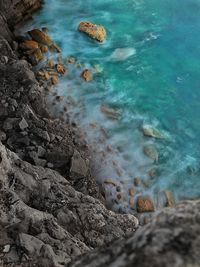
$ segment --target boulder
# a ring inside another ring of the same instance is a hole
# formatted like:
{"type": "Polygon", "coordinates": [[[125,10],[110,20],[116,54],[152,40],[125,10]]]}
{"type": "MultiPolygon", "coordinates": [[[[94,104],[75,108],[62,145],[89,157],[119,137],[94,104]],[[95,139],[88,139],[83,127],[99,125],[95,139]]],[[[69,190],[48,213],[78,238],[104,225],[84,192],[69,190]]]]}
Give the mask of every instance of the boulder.
{"type": "Polygon", "coordinates": [[[35,41],[39,43],[44,45],[51,46],[53,43],[52,39],[48,36],[50,35],[48,35],[42,31],[38,29],[34,29],[30,31],[28,31],[28,33],[32,38],[35,41]]]}
{"type": "Polygon", "coordinates": [[[139,196],[137,200],[137,205],[136,203],[137,209],[137,210],[139,213],[148,212],[153,212],[155,209],[153,201],[149,196],[139,196]]]}
{"type": "Polygon", "coordinates": [[[24,41],[24,42],[20,44],[20,48],[22,48],[24,50],[34,50],[39,48],[38,42],[31,40],[28,40],[24,41]]]}
{"type": "Polygon", "coordinates": [[[103,42],[106,38],[106,31],[104,27],[103,26],[94,24],[90,22],[81,22],[79,25],[78,29],[79,31],[84,33],[93,39],[98,40],[96,41],[103,42]]]}
{"type": "Polygon", "coordinates": [[[153,127],[154,126],[149,125],[145,124],[147,125],[143,125],[142,130],[144,135],[150,137],[161,139],[165,137],[164,136],[160,131],[153,127]]]}

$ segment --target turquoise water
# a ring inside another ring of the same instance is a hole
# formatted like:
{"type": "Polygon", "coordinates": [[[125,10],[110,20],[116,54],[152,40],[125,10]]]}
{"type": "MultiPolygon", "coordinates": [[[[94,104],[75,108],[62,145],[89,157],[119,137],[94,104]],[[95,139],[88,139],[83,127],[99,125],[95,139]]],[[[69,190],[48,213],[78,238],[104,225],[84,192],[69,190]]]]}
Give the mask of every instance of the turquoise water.
{"type": "MultiPolygon", "coordinates": [[[[98,0],[94,1],[88,0],[47,0],[43,8],[25,28],[48,27],[50,35],[62,49],[64,59],[70,56],[76,57],[82,66],[99,69],[100,73],[94,73],[94,80],[90,83],[86,83],[79,78],[81,70],[69,66],[69,76],[61,81],[60,86],[56,89],[58,94],[65,96],[65,102],[73,98],[74,105],[68,104],[68,110],[73,120],[77,121],[86,132],[91,143],[97,144],[94,159],[94,172],[98,180],[113,179],[122,185],[124,192],[133,182],[133,178],[139,176],[144,181],[143,185],[138,189],[137,194],[151,194],[156,202],[160,191],[167,189],[172,191],[177,199],[190,199],[200,197],[200,174],[199,170],[200,150],[200,11],[200,0],[153,0],[149,1],[139,0],[98,0]],[[108,34],[107,41],[101,45],[76,30],[80,21],[89,21],[104,25],[108,34]],[[160,140],[144,137],[141,129],[144,124],[149,124],[166,133],[167,138],[160,140]],[[121,118],[117,121],[111,121],[100,111],[102,103],[121,110],[121,118]],[[148,144],[155,146],[159,154],[158,162],[155,162],[143,154],[143,147],[148,144]],[[121,47],[126,58],[122,59],[116,56],[116,51],[121,47]],[[150,180],[148,173],[152,168],[156,169],[156,176],[150,180]],[[90,123],[96,123],[97,127],[92,127],[90,123]]],[[[114,198],[115,190],[108,186],[108,195],[114,198]]],[[[125,210],[129,209],[127,198],[121,205],[125,210]]]]}

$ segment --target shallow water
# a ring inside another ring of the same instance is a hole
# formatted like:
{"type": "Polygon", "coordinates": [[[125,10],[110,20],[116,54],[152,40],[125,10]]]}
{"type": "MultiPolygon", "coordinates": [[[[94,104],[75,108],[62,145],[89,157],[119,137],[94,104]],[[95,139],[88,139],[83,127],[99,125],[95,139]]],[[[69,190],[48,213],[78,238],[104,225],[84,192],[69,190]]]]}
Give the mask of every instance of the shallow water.
{"type": "MultiPolygon", "coordinates": [[[[167,189],[172,191],[177,199],[190,199],[200,197],[200,174],[199,170],[200,150],[200,103],[200,0],[165,0],[153,0],[149,1],[139,0],[98,0],[94,1],[88,0],[83,1],[77,0],[47,0],[44,7],[25,28],[25,30],[36,27],[48,27],[50,35],[62,49],[64,58],[71,56],[77,58],[80,63],[80,70],[69,66],[69,74],[56,89],[59,95],[63,95],[71,104],[68,109],[72,119],[79,123],[86,132],[92,143],[96,144],[94,171],[98,181],[110,179],[116,180],[126,194],[128,187],[132,186],[134,177],[141,177],[143,184],[137,190],[137,194],[151,194],[156,202],[160,191],[167,189]],[[89,21],[104,25],[107,30],[108,36],[106,43],[100,44],[77,31],[79,21],[89,21]],[[165,132],[167,138],[161,139],[145,138],[140,128],[145,124],[149,124],[165,132]],[[101,105],[107,105],[120,110],[121,117],[117,121],[110,120],[101,112],[101,105]],[[79,77],[83,67],[94,68],[94,80],[90,83],[83,82],[79,77]],[[156,147],[159,157],[157,162],[147,157],[144,153],[144,147],[148,143],[156,147]],[[152,168],[156,170],[155,178],[150,178],[148,173],[152,168]]],[[[106,185],[107,194],[110,204],[119,207],[119,202],[122,210],[126,211],[130,209],[128,196],[125,196],[123,201],[113,201],[116,196],[116,189],[111,185],[106,185]]]]}

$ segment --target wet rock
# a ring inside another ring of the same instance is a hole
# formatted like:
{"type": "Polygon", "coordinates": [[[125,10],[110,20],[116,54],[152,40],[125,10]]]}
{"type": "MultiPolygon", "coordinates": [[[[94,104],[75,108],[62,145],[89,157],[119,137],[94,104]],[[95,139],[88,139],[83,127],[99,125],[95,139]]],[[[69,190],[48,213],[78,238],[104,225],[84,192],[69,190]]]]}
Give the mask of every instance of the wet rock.
{"type": "Polygon", "coordinates": [[[48,34],[38,29],[34,29],[30,31],[28,31],[28,33],[32,38],[32,39],[40,44],[47,46],[53,51],[55,52],[59,52],[60,53],[61,51],[59,47],[54,43],[48,34]]]}
{"type": "Polygon", "coordinates": [[[149,196],[139,196],[137,200],[137,205],[136,203],[137,209],[137,210],[139,213],[148,212],[153,212],[155,209],[153,201],[149,196]]]}
{"type": "Polygon", "coordinates": [[[52,39],[51,39],[49,35],[38,29],[34,29],[30,31],[28,31],[28,33],[32,38],[35,41],[44,45],[51,46],[53,43],[52,39]]]}
{"type": "Polygon", "coordinates": [[[57,64],[56,67],[56,69],[59,74],[63,74],[64,75],[66,71],[66,70],[62,64],[57,64]]]}
{"type": "Polygon", "coordinates": [[[122,113],[118,110],[110,107],[106,105],[102,105],[101,108],[101,112],[105,114],[107,118],[108,117],[110,119],[114,120],[118,120],[120,118],[121,114],[122,113]]]}
{"type": "Polygon", "coordinates": [[[24,41],[24,42],[20,44],[20,48],[24,49],[25,50],[35,50],[39,48],[38,42],[31,40],[28,40],[24,41]]]}
{"type": "Polygon", "coordinates": [[[26,120],[23,118],[22,119],[19,123],[19,126],[22,131],[24,131],[27,127],[28,129],[28,124],[26,120]]]}
{"type": "Polygon", "coordinates": [[[75,149],[71,162],[71,166],[70,171],[71,173],[75,173],[80,175],[82,176],[86,176],[88,171],[88,163],[81,157],[80,153],[76,150],[75,149]]]}
{"type": "Polygon", "coordinates": [[[48,51],[48,46],[43,45],[39,45],[40,49],[42,53],[47,53],[48,51]]]}
{"type": "Polygon", "coordinates": [[[58,76],[56,75],[52,75],[51,77],[51,81],[53,85],[57,85],[59,82],[58,76]]]}
{"type": "Polygon", "coordinates": [[[145,155],[150,158],[156,162],[158,162],[159,156],[159,154],[156,148],[152,145],[146,145],[143,150],[145,155]]]}
{"type": "Polygon", "coordinates": [[[32,65],[36,65],[45,58],[44,57],[44,56],[39,47],[38,49],[37,49],[33,51],[28,55],[28,59],[29,59],[32,65]]]}
{"type": "Polygon", "coordinates": [[[92,81],[93,78],[92,73],[89,69],[87,69],[83,71],[81,75],[83,79],[87,82],[92,81]]]}
{"type": "Polygon", "coordinates": [[[79,25],[78,29],[79,31],[84,33],[93,39],[98,40],[96,41],[103,42],[106,38],[106,31],[104,27],[100,25],[98,25],[88,22],[81,22],[79,25]]]}
{"type": "Polygon", "coordinates": [[[150,137],[152,137],[160,139],[164,138],[164,136],[160,131],[153,127],[154,126],[149,125],[145,124],[147,125],[143,125],[142,130],[144,135],[150,137]]]}

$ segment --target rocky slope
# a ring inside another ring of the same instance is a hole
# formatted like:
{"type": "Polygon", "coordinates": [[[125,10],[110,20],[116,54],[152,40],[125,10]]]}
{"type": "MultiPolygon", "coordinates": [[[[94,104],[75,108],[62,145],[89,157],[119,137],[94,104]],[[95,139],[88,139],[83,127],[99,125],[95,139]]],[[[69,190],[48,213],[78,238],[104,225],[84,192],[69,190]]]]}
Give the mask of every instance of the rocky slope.
{"type": "Polygon", "coordinates": [[[45,96],[45,87],[39,85],[31,69],[31,65],[24,60],[19,60],[17,51],[18,45],[14,40],[13,29],[17,23],[30,16],[33,11],[40,7],[41,0],[9,0],[0,2],[0,196],[0,266],[89,266],[174,266],[200,266],[198,252],[200,248],[199,231],[200,233],[199,214],[200,206],[199,202],[188,202],[180,204],[174,209],[167,209],[158,214],[152,222],[138,230],[138,221],[133,215],[117,214],[106,209],[103,204],[104,200],[95,181],[90,174],[90,155],[87,144],[83,138],[80,130],[74,125],[65,124],[58,119],[51,118],[46,109],[45,96]],[[81,257],[82,253],[87,253],[81,257]]]}

